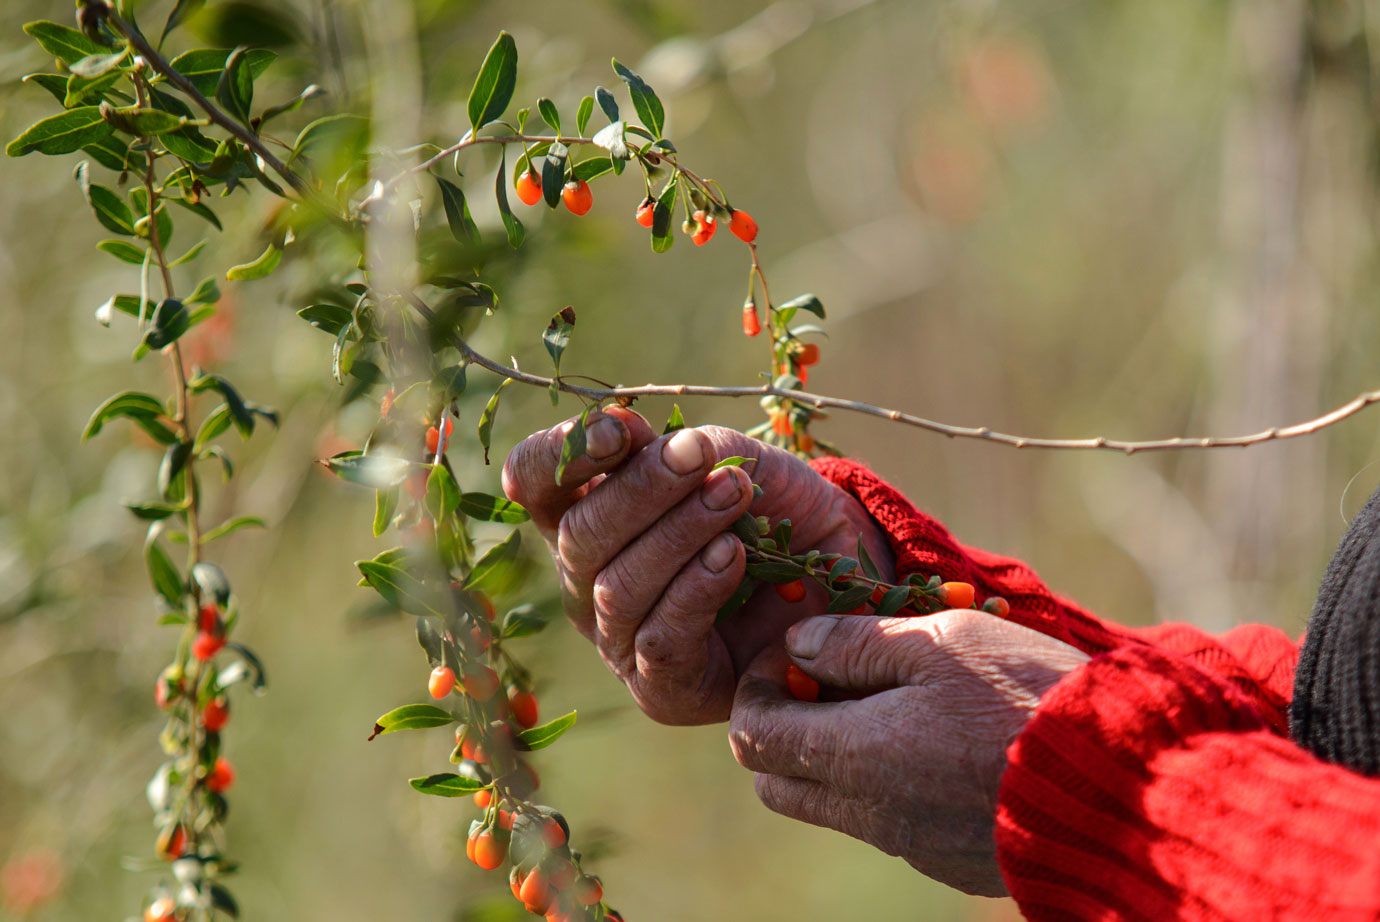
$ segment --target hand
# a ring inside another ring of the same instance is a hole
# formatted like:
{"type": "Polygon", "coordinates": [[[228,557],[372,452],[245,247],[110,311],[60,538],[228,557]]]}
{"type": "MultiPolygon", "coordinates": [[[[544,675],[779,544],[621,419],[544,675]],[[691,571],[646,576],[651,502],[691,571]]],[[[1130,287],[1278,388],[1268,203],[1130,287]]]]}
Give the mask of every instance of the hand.
{"type": "Polygon", "coordinates": [[[744,575],[745,549],[727,529],[752,504],[752,480],[766,491],[752,507],[753,514],[792,519],[795,548],[854,554],[859,535],[865,533],[868,551],[886,576],[893,559],[883,534],[858,503],[795,456],[729,429],[707,426],[658,437],[642,416],[613,406],[589,419],[586,455],[569,463],[558,486],[553,478],[570,421],[524,440],[509,455],[502,475],[506,494],[526,507],[551,550],[559,571],[565,610],[579,631],[595,643],[606,664],[628,687],[638,705],[656,721],[674,724],[705,723],[728,719],[738,675],[766,644],[776,642],[789,623],[826,607],[823,590],[812,586],[804,602],[786,603],[766,586],[735,616],[715,626],[716,611],[733,593],[744,575]],[[755,460],[709,474],[718,459],[736,455],[755,460]]]}
{"type": "Polygon", "coordinates": [[[1039,633],[978,611],[954,610],[923,617],[889,618],[823,616],[800,622],[786,634],[786,646],[765,651],[741,679],[733,710],[730,739],[737,761],[754,772],[757,795],[769,809],[802,821],[838,830],[902,858],[924,874],[963,891],[986,896],[1007,895],[995,855],[994,822],[998,785],[1006,764],[1006,750],[1032,714],[1045,690],[1089,658],[1081,651],[1039,633]],[[865,696],[826,704],[794,701],[784,691],[784,672],[789,661],[840,694],[865,696]]]}

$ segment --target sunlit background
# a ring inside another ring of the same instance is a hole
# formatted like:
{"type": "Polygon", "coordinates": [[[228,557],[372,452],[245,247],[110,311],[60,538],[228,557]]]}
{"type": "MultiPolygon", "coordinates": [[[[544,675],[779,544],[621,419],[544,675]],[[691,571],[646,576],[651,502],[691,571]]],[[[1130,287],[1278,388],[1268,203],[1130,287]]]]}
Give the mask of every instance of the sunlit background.
{"type": "MultiPolygon", "coordinates": [[[[830,336],[809,387],[954,423],[1045,436],[1235,435],[1306,420],[1378,385],[1375,245],[1374,0],[1025,0],[1019,3],[900,0],[530,0],[526,2],[311,0],[268,4],[281,29],[235,34],[237,3],[211,0],[176,48],[270,41],[282,55],[256,96],[288,98],[313,81],[328,91],[290,129],[328,111],[383,112],[414,140],[451,141],[465,129],[464,101],[480,58],[500,28],[514,33],[521,54],[519,104],[550,95],[567,114],[598,83],[621,91],[608,59],[630,62],[660,92],[682,160],[753,212],[774,294],[817,293],[828,307],[830,336]]],[[[158,452],[121,426],[79,443],[89,412],[116,389],[167,389],[160,364],[131,365],[132,327],[100,327],[92,313],[113,291],[137,290],[136,271],[93,250],[101,235],[70,176],[76,157],[4,161],[0,216],[0,919],[84,920],[132,916],[154,876],[120,869],[126,856],[150,857],[154,838],[142,787],[160,761],[152,686],[178,635],[157,625],[140,552],[142,529],[118,503],[150,493],[158,452]]],[[[226,285],[221,316],[194,339],[195,355],[283,414],[283,426],[234,449],[242,475],[211,500],[214,513],[261,514],[271,528],[240,532],[213,547],[243,600],[242,636],[267,662],[269,695],[237,697],[226,744],[239,772],[227,831],[244,871],[233,882],[247,919],[503,919],[513,904],[504,882],[463,860],[470,803],[418,797],[404,779],[445,768],[446,731],[365,740],[375,715],[423,696],[427,670],[407,620],[367,618],[352,562],[387,546],[369,537],[372,497],[328,478],[312,460],[359,442],[377,408],[367,400],[344,409],[329,373],[330,340],[293,316],[315,280],[334,270],[292,253],[269,281],[226,285]]],[[[1123,623],[1186,619],[1217,631],[1250,620],[1301,631],[1326,560],[1350,517],[1380,481],[1380,443],[1372,410],[1309,438],[1242,449],[1163,454],[1045,453],[947,439],[870,418],[836,414],[816,431],[866,461],[970,543],[1028,559],[1054,588],[1123,623]]],[[[718,727],[673,730],[643,718],[585,643],[562,621],[526,645],[546,716],[579,708],[579,726],[538,761],[546,800],[563,808],[579,840],[608,845],[597,865],[610,900],[631,920],[848,919],[1008,922],[1019,917],[1013,903],[964,897],[861,843],[766,812],[718,727]]],[[[475,341],[490,354],[546,368],[538,333],[551,313],[571,303],[580,321],[563,369],[621,382],[756,383],[766,346],[739,333],[746,255],[731,237],[654,257],[632,215],[643,193],[633,172],[597,181],[588,217],[521,207],[530,245],[495,271],[502,308],[475,341]]],[[[0,126],[6,139],[51,110],[49,96],[18,78],[52,63],[19,29],[30,18],[71,19],[69,0],[7,0],[0,15],[0,126]]],[[[240,196],[184,284],[256,256],[272,201],[240,196]]],[[[494,434],[496,453],[578,409],[511,387],[494,434]]],[[[502,248],[487,153],[462,162],[480,226],[502,248]]],[[[752,426],[761,418],[753,401],[685,401],[689,422],[752,426]]],[[[472,426],[495,381],[473,373],[461,426],[472,426]]],[[[466,485],[497,492],[497,470],[469,457],[459,468],[466,485]]],[[[543,564],[506,602],[552,601],[543,564]]],[[[140,19],[158,23],[170,3],[144,2],[140,19]]],[[[659,425],[669,402],[638,403],[659,425]]]]}

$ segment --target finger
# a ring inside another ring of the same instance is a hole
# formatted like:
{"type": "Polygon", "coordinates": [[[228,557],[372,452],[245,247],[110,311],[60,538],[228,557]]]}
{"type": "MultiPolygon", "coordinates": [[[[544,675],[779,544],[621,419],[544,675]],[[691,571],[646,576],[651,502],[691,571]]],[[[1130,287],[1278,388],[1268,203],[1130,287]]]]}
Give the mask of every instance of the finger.
{"type": "Polygon", "coordinates": [[[702,434],[692,429],[682,429],[653,443],[628,459],[626,463],[567,509],[558,524],[557,555],[560,564],[572,574],[587,574],[590,581],[623,549],[699,486],[715,460],[712,447],[702,434]]]}
{"type": "Polygon", "coordinates": [[[879,618],[864,616],[825,615],[804,619],[789,628],[785,639],[786,651],[800,668],[822,684],[849,690],[867,692],[904,686],[924,684],[926,673],[932,666],[934,653],[940,643],[944,620],[935,616],[924,618],[879,618]]]}
{"type": "MultiPolygon", "coordinates": [[[[612,671],[624,678],[640,708],[655,721],[671,725],[705,724],[727,720],[732,706],[736,675],[730,651],[713,627],[718,608],[731,597],[742,577],[746,558],[740,541],[727,532],[713,539],[668,585],[663,595],[635,633],[631,655],[617,665],[604,655],[612,671]]],[[[603,652],[608,647],[603,638],[596,638],[603,652]]]]}
{"type": "Polygon", "coordinates": [[[617,407],[611,407],[591,416],[586,427],[586,453],[567,464],[558,486],[555,476],[566,436],[576,421],[571,420],[527,438],[511,451],[503,466],[502,483],[505,495],[526,507],[537,527],[553,543],[560,518],[586,491],[585,486],[593,477],[609,471],[654,440],[655,434],[646,420],[632,411],[617,407]]]}
{"type": "Polygon", "coordinates": [[[758,772],[754,778],[754,787],[759,800],[769,809],[784,816],[813,825],[831,829],[861,838],[858,819],[859,808],[834,789],[825,784],[816,781],[758,772]]]}
{"type": "MultiPolygon", "coordinates": [[[[704,595],[726,581],[721,570],[691,567],[686,573],[684,568],[743,513],[752,500],[750,481],[744,472],[732,467],[713,472],[703,484],[624,548],[600,570],[593,584],[593,598],[602,640],[607,643],[605,653],[619,663],[631,658],[634,634],[674,579],[679,592],[698,614],[717,609],[717,605],[707,610],[704,595]],[[694,595],[696,580],[704,582],[697,600],[694,595]]],[[[732,564],[731,556],[721,555],[711,563],[732,564]]],[[[723,547],[737,554],[737,541],[723,547]]],[[[718,605],[737,587],[735,583],[718,605]]],[[[592,496],[585,502],[592,502],[598,497],[592,496]]]]}

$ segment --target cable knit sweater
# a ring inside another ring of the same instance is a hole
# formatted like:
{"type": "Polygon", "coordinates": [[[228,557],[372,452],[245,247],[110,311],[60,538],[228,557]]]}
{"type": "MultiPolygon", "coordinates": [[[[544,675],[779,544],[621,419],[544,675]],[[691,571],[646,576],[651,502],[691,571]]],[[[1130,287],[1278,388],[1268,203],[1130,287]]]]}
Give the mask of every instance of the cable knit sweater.
{"type": "Polygon", "coordinates": [[[890,537],[900,577],[915,572],[973,583],[980,604],[989,595],[1003,595],[1011,605],[1009,619],[1073,645],[1094,657],[1047,692],[1029,724],[1011,744],[996,807],[997,856],[1008,888],[1027,919],[1258,922],[1265,920],[1377,920],[1380,912],[1380,782],[1320,760],[1289,740],[1287,719],[1299,646],[1275,628],[1246,624],[1217,637],[1181,623],[1134,629],[1108,623],[1051,592],[1023,562],[960,545],[940,523],[918,511],[905,497],[855,461],[821,458],[814,468],[860,500],[890,537]]]}

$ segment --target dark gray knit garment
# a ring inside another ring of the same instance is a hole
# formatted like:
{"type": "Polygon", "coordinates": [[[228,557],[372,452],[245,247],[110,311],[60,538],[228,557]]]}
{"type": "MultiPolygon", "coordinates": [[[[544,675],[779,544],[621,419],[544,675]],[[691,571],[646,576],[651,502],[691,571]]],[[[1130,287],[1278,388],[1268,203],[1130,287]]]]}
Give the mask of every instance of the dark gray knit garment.
{"type": "Polygon", "coordinates": [[[1353,522],[1329,563],[1309,624],[1296,675],[1290,718],[1291,737],[1321,758],[1367,775],[1380,775],[1380,489],[1376,490],[1353,522]]]}

